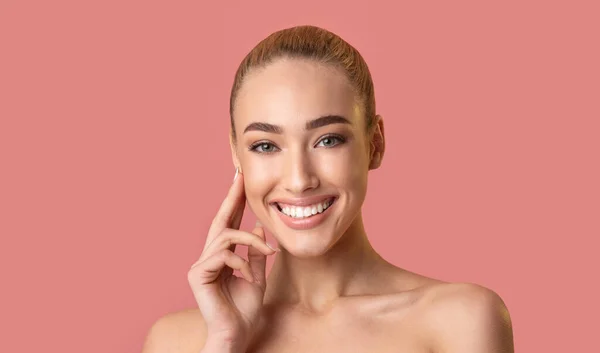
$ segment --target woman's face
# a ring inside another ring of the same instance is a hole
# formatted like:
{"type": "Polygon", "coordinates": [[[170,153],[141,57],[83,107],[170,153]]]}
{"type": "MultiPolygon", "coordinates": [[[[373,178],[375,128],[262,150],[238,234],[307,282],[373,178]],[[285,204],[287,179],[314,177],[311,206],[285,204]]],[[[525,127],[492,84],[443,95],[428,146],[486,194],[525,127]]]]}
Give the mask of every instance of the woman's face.
{"type": "Polygon", "coordinates": [[[246,78],[239,92],[235,107],[235,123],[237,144],[232,145],[233,154],[243,172],[247,202],[262,224],[271,231],[282,247],[297,257],[317,256],[327,251],[340,239],[359,213],[366,194],[367,178],[370,162],[370,140],[366,133],[364,115],[352,87],[344,74],[331,66],[300,59],[282,59],[250,73],[246,78]]]}

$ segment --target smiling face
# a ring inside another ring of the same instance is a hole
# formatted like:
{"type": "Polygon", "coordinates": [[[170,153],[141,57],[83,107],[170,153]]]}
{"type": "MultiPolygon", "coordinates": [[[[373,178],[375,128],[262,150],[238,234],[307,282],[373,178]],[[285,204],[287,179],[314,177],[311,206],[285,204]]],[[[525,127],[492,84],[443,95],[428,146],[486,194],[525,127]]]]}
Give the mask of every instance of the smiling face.
{"type": "Polygon", "coordinates": [[[300,257],[316,256],[324,253],[340,239],[359,214],[366,194],[368,169],[377,167],[381,153],[374,153],[369,135],[366,130],[364,114],[355,92],[343,72],[329,65],[301,59],[279,59],[263,68],[254,70],[246,77],[236,99],[234,119],[237,140],[232,145],[234,160],[243,170],[247,202],[262,224],[273,233],[280,245],[293,255],[300,257]]]}

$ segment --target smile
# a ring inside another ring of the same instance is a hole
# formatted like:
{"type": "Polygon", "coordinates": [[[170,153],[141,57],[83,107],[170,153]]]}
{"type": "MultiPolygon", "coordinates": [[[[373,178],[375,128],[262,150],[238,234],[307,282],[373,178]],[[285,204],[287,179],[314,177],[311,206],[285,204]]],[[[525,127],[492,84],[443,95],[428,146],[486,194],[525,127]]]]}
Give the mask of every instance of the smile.
{"type": "Polygon", "coordinates": [[[289,201],[287,200],[277,200],[271,203],[271,206],[277,214],[279,219],[288,227],[297,230],[307,230],[316,227],[324,222],[332,212],[331,209],[336,203],[337,197],[331,196],[329,197],[313,197],[305,199],[289,201]]]}
{"type": "Polygon", "coordinates": [[[330,198],[322,202],[311,205],[305,206],[298,206],[290,205],[282,203],[275,203],[275,204],[280,212],[290,217],[298,219],[307,218],[322,213],[326,210],[332,205],[335,200],[334,198],[330,198]]]}

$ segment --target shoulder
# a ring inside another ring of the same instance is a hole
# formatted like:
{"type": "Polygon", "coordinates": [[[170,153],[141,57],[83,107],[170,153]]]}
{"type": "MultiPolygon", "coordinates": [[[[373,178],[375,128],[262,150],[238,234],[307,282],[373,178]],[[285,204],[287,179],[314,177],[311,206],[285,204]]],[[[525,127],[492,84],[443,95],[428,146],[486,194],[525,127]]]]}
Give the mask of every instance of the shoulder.
{"type": "Polygon", "coordinates": [[[497,293],[483,286],[471,283],[443,283],[431,287],[423,299],[423,315],[430,338],[436,352],[454,353],[452,352],[475,353],[483,352],[492,353],[513,353],[512,324],[508,310],[503,300],[497,293]]]}
{"type": "Polygon", "coordinates": [[[201,350],[206,336],[206,328],[199,309],[187,309],[164,315],[155,321],[149,330],[145,339],[142,353],[178,353],[197,352],[201,350]]]}

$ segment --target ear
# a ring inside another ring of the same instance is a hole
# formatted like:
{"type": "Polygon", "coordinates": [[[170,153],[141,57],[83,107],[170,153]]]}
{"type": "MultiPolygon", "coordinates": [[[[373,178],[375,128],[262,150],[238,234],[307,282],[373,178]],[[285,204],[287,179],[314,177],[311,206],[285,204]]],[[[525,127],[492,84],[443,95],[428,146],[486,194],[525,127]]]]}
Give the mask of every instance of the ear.
{"type": "Polygon", "coordinates": [[[229,136],[230,146],[232,157],[232,161],[234,165],[235,168],[239,168],[239,171],[241,174],[242,170],[237,154],[236,144],[233,139],[232,131],[230,130],[229,136]]]}
{"type": "Polygon", "coordinates": [[[383,119],[380,115],[376,115],[374,119],[372,130],[370,134],[370,161],[369,168],[370,170],[379,168],[382,162],[385,150],[385,143],[384,126],[383,119]]]}

